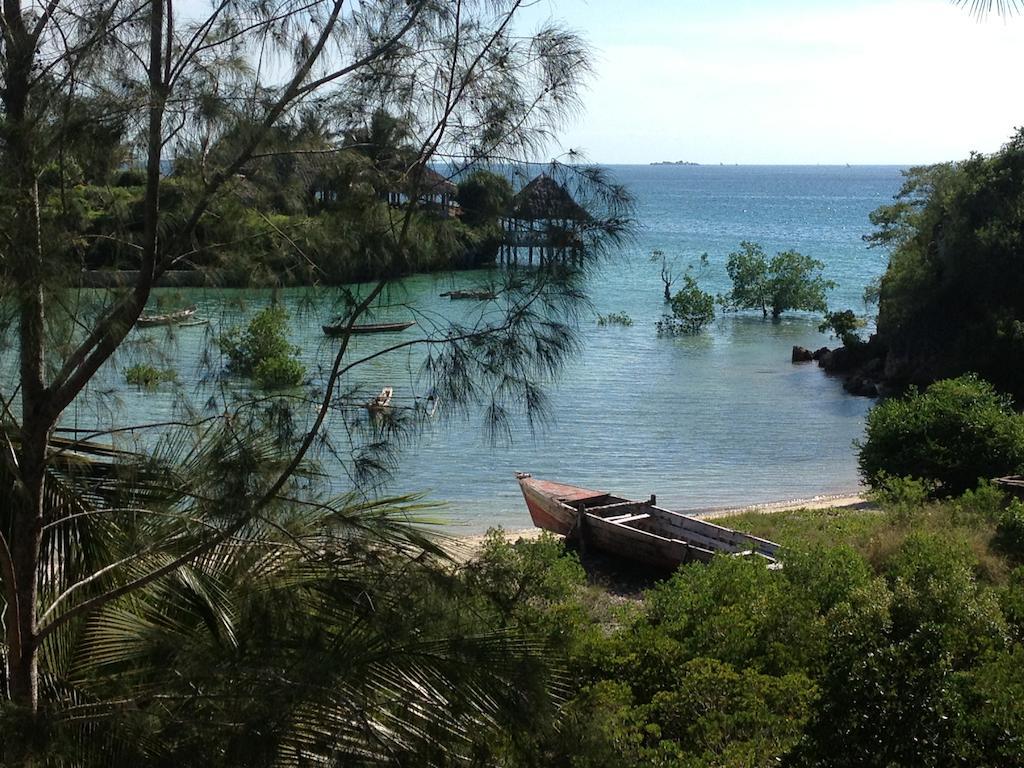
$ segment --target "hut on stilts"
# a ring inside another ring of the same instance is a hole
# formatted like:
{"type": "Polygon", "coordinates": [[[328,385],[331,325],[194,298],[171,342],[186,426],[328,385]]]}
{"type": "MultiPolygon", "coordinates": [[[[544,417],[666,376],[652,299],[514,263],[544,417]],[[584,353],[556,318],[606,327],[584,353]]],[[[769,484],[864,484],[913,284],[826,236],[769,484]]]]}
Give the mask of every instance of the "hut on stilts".
{"type": "Polygon", "coordinates": [[[502,220],[503,237],[499,257],[502,264],[517,265],[523,256],[527,264],[534,264],[535,254],[540,265],[551,262],[580,263],[583,257],[583,230],[590,216],[573,198],[566,188],[546,173],[541,173],[513,197],[510,214],[502,220]]]}

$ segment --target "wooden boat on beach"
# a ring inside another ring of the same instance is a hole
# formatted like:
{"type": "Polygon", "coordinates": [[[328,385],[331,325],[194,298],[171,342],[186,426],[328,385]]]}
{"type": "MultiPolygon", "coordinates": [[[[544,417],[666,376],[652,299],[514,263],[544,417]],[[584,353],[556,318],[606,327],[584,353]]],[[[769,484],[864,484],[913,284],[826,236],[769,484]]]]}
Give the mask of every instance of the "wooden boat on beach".
{"type": "MultiPolygon", "coordinates": [[[[349,332],[353,334],[361,334],[395,332],[401,332],[415,325],[414,321],[407,322],[364,324],[359,324],[353,325],[349,332]]],[[[322,328],[324,334],[331,337],[344,336],[347,330],[347,323],[340,323],[332,325],[323,325],[322,328]]]]}
{"type": "Polygon", "coordinates": [[[535,478],[528,474],[517,473],[517,478],[533,522],[537,527],[572,538],[579,538],[586,546],[661,569],[673,569],[681,564],[694,561],[707,562],[716,554],[761,557],[777,567],[778,544],[658,506],[654,495],[647,501],[633,501],[604,492],[535,478]]]}
{"type": "Polygon", "coordinates": [[[198,308],[194,305],[188,307],[167,313],[157,314],[142,314],[135,323],[139,327],[165,326],[182,323],[191,320],[198,308]]]}
{"type": "Polygon", "coordinates": [[[995,478],[991,481],[998,489],[1010,495],[1019,499],[1024,499],[1024,476],[1017,475],[995,478]]]}

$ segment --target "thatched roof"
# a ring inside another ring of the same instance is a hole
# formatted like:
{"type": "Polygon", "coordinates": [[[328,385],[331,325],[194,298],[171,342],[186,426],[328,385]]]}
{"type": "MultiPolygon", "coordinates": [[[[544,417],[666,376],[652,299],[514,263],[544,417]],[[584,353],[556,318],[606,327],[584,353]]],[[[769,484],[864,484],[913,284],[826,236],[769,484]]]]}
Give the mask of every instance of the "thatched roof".
{"type": "Polygon", "coordinates": [[[512,211],[515,218],[528,221],[543,220],[584,220],[590,217],[587,213],[572,197],[566,188],[544,172],[525,186],[512,200],[512,211]]]}
{"type": "Polygon", "coordinates": [[[420,185],[423,194],[432,195],[445,195],[454,196],[457,190],[456,185],[440,173],[429,167],[424,167],[421,172],[420,185]]]}

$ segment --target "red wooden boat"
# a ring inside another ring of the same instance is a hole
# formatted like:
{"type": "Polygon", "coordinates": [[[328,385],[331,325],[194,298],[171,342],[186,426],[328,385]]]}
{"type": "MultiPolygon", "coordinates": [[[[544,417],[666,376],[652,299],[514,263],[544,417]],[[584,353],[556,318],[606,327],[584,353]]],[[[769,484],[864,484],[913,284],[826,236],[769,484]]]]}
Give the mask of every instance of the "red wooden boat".
{"type": "Polygon", "coordinates": [[[761,557],[778,566],[776,555],[779,545],[772,542],[657,506],[655,495],[647,501],[633,501],[604,492],[535,478],[528,474],[518,473],[517,477],[533,522],[537,527],[570,537],[578,537],[596,549],[660,568],[673,568],[690,561],[708,562],[716,553],[761,557]]]}

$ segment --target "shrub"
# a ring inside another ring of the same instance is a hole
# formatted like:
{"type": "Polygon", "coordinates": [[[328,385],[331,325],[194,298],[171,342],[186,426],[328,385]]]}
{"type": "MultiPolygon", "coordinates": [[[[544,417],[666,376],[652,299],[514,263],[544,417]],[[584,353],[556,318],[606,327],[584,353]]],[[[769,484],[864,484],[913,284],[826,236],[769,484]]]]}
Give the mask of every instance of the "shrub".
{"type": "Polygon", "coordinates": [[[262,389],[278,389],[298,386],[302,381],[305,374],[305,369],[301,362],[292,357],[273,357],[261,361],[255,368],[253,372],[253,378],[258,387],[262,389]]]}
{"type": "Polygon", "coordinates": [[[997,523],[995,535],[993,539],[993,546],[1009,558],[1018,562],[1024,562],[1024,505],[1018,500],[1014,500],[1002,513],[997,523]]]}
{"type": "Polygon", "coordinates": [[[173,382],[177,380],[177,373],[172,369],[160,369],[148,364],[137,364],[124,370],[125,380],[129,384],[148,389],[154,389],[162,382],[173,382]]]}
{"type": "Polygon", "coordinates": [[[628,327],[633,325],[633,321],[631,317],[623,311],[618,313],[610,313],[607,315],[597,315],[597,326],[618,325],[628,327]]]}
{"type": "Polygon", "coordinates": [[[865,326],[865,321],[857,316],[852,310],[846,310],[826,313],[822,323],[818,326],[821,333],[830,332],[832,336],[841,341],[844,346],[853,347],[863,343],[863,339],[859,336],[859,330],[865,326]]]}
{"type": "Polygon", "coordinates": [[[689,274],[683,275],[684,287],[673,296],[670,302],[673,314],[664,316],[657,326],[659,332],[671,335],[684,334],[696,334],[714,319],[714,297],[700,288],[695,278],[689,274]]]}
{"type": "Polygon", "coordinates": [[[872,501],[879,505],[887,515],[891,524],[903,525],[911,521],[914,516],[921,511],[924,504],[934,491],[934,485],[919,479],[892,476],[883,471],[877,475],[870,497],[872,501]]]}
{"type": "Polygon", "coordinates": [[[1013,410],[1010,399],[999,393],[988,383],[971,374],[954,379],[936,382],[922,393],[912,388],[905,398],[887,400],[874,407],[867,416],[865,439],[859,446],[859,466],[864,479],[874,487],[880,487],[886,476],[913,477],[937,484],[936,492],[945,495],[956,495],[976,486],[979,479],[1015,473],[1024,465],[1024,418],[1013,410]]]}
{"type": "Polygon", "coordinates": [[[273,305],[265,308],[254,316],[245,330],[234,327],[220,337],[218,343],[228,359],[228,370],[237,374],[253,377],[259,387],[266,389],[292,387],[300,384],[305,374],[304,366],[295,358],[299,350],[288,343],[285,331],[289,313],[282,307],[273,305]]]}

